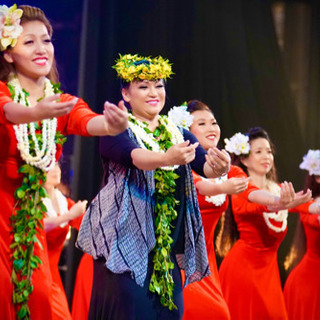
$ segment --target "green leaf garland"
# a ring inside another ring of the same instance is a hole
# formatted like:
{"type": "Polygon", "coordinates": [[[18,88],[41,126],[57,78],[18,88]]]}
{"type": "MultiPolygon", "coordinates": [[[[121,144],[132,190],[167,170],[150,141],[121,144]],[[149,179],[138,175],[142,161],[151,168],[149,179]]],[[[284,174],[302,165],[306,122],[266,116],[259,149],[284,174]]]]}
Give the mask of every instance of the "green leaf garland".
{"type": "MultiPolygon", "coordinates": [[[[48,197],[43,185],[46,180],[46,172],[29,164],[24,163],[17,171],[23,175],[21,186],[16,189],[14,196],[16,201],[11,219],[13,238],[10,248],[12,253],[13,266],[11,278],[13,285],[13,301],[17,314],[17,319],[30,320],[30,311],[28,306],[29,296],[33,292],[32,275],[33,271],[39,267],[42,263],[40,258],[34,254],[34,249],[36,242],[43,249],[40,242],[37,237],[39,233],[39,229],[43,229],[42,222],[47,210],[43,202],[43,198],[48,197]]],[[[55,138],[55,144],[62,145],[67,139],[58,131],[56,131],[55,138]]],[[[34,155],[34,142],[29,134],[29,141],[30,153],[34,155]]],[[[62,93],[59,88],[61,84],[53,84],[54,93],[62,93]]],[[[39,143],[40,149],[42,144],[42,135],[37,132],[36,137],[39,143]]],[[[13,86],[8,85],[13,100],[15,95],[15,91],[13,86]]],[[[41,130],[42,121],[36,124],[36,130],[41,130]]],[[[28,102],[23,100],[22,104],[28,106],[28,102]]],[[[27,98],[29,94],[25,92],[27,98]]]]}
{"type": "MultiPolygon", "coordinates": [[[[153,261],[153,271],[149,286],[150,291],[159,295],[161,304],[172,310],[177,308],[173,301],[173,296],[174,284],[171,272],[174,268],[174,263],[170,260],[172,237],[171,238],[172,227],[172,223],[177,217],[177,212],[174,208],[180,203],[175,197],[176,184],[175,180],[180,177],[172,170],[166,170],[159,168],[154,172],[155,186],[155,226],[156,244],[153,250],[154,254],[153,261]]],[[[163,122],[166,122],[166,117],[162,116],[162,120],[157,128],[153,132],[147,128],[147,122],[144,128],[147,134],[152,133],[159,145],[160,149],[166,151],[173,145],[172,141],[172,135],[167,129],[163,122]]],[[[129,120],[135,123],[135,119],[129,116],[129,120]]],[[[150,150],[151,146],[145,145],[150,150]]]]}

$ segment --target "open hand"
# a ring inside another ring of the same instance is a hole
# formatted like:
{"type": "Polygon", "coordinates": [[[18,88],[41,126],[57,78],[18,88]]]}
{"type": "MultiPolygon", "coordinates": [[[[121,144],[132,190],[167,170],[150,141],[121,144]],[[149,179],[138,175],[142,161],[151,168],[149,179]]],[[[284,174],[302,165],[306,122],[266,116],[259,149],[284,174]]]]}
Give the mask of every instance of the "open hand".
{"type": "Polygon", "coordinates": [[[125,106],[123,101],[120,101],[117,106],[114,104],[106,101],[104,104],[104,109],[103,113],[105,118],[108,134],[113,136],[119,134],[125,130],[128,126],[128,112],[125,106]]]}
{"type": "Polygon", "coordinates": [[[246,190],[247,189],[250,178],[250,177],[245,178],[241,177],[242,178],[233,177],[222,183],[224,184],[223,188],[225,189],[225,193],[228,194],[237,194],[242,192],[246,190]]]}
{"type": "Polygon", "coordinates": [[[190,144],[190,141],[187,140],[182,143],[171,146],[166,152],[165,155],[165,161],[169,166],[174,165],[182,165],[187,164],[194,160],[195,158],[195,151],[199,144],[198,142],[194,143],[195,144],[190,144]]]}
{"type": "Polygon", "coordinates": [[[78,98],[73,98],[73,99],[69,101],[61,102],[59,101],[60,97],[60,94],[57,94],[44,98],[34,106],[33,110],[35,119],[39,120],[48,119],[50,118],[62,116],[68,114],[72,109],[77,102],[78,98]]]}
{"type": "Polygon", "coordinates": [[[216,176],[220,176],[229,172],[231,163],[231,160],[229,154],[224,150],[219,150],[219,149],[215,147],[216,148],[210,148],[207,153],[206,157],[206,161],[207,163],[212,169],[216,176]]]}
{"type": "Polygon", "coordinates": [[[311,190],[308,189],[304,194],[303,190],[296,193],[293,186],[291,182],[286,182],[286,181],[282,183],[281,184],[281,188],[280,195],[279,204],[284,206],[285,208],[290,209],[307,202],[311,200],[312,196],[311,190]]]}
{"type": "Polygon", "coordinates": [[[81,201],[79,200],[73,205],[69,211],[69,214],[71,218],[70,220],[72,220],[78,217],[79,217],[85,213],[88,200],[81,201]]]}

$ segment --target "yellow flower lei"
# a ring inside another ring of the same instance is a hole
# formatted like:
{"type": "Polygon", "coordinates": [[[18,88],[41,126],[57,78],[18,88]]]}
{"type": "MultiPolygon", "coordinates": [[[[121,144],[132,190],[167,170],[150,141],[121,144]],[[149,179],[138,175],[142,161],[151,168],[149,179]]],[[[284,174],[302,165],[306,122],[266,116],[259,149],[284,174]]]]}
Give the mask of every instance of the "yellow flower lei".
{"type": "Polygon", "coordinates": [[[115,69],[119,78],[126,82],[131,82],[135,80],[152,80],[165,79],[169,78],[173,74],[172,70],[171,65],[168,60],[160,56],[154,58],[138,56],[137,54],[133,55],[129,54],[123,55],[119,54],[119,59],[116,60],[116,64],[111,68],[115,69]]]}

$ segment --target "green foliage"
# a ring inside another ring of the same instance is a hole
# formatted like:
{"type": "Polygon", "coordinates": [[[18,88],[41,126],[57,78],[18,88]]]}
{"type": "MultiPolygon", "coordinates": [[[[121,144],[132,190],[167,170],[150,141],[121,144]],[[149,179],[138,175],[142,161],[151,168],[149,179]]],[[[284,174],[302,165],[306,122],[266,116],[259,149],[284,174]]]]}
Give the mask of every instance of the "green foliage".
{"type": "MultiPolygon", "coordinates": [[[[34,246],[37,242],[41,249],[43,249],[37,237],[40,229],[43,229],[42,221],[47,210],[43,202],[43,198],[47,196],[46,192],[43,185],[46,180],[46,172],[31,165],[25,163],[20,167],[18,171],[22,176],[22,183],[20,187],[16,189],[14,196],[16,201],[11,219],[13,238],[10,248],[12,253],[13,267],[11,277],[13,285],[13,300],[17,313],[17,319],[30,320],[30,311],[28,305],[29,297],[33,290],[32,279],[33,270],[38,269],[42,262],[40,258],[34,254],[34,246]]],[[[35,122],[36,136],[40,149],[42,146],[42,121],[35,122]]],[[[57,131],[55,137],[55,144],[62,145],[67,139],[58,131],[57,131]]],[[[31,155],[35,155],[34,143],[29,136],[29,151],[31,155]]],[[[11,94],[13,100],[16,94],[13,86],[8,83],[8,87],[11,94]]],[[[59,88],[61,84],[52,84],[55,93],[61,93],[59,88]]],[[[20,102],[28,107],[27,97],[30,95],[24,91],[25,95],[25,101],[20,102]]]]}
{"type": "Polygon", "coordinates": [[[173,301],[173,296],[174,284],[170,270],[174,269],[174,265],[170,258],[171,248],[171,244],[173,240],[170,235],[171,233],[171,222],[177,218],[177,213],[174,207],[179,203],[175,198],[175,189],[176,185],[175,181],[179,176],[172,171],[167,170],[157,169],[154,175],[156,186],[155,223],[156,245],[154,249],[154,259],[153,257],[154,268],[149,286],[149,290],[160,295],[160,301],[162,305],[166,306],[171,310],[176,307],[173,301]]]}
{"type": "MultiPolygon", "coordinates": [[[[174,268],[174,265],[170,258],[171,250],[171,245],[173,241],[170,235],[172,227],[171,222],[177,218],[177,212],[174,207],[180,203],[175,198],[176,182],[174,181],[180,177],[172,170],[166,170],[159,168],[156,169],[154,174],[155,184],[155,196],[156,200],[155,207],[155,226],[156,244],[154,250],[153,265],[154,263],[153,272],[149,286],[150,291],[159,295],[161,304],[169,308],[169,310],[177,309],[173,301],[173,296],[174,284],[171,272],[174,268]]],[[[161,123],[153,132],[146,127],[143,129],[148,133],[152,133],[155,139],[157,139],[160,149],[166,151],[173,145],[171,133],[166,130],[166,126],[161,123]]],[[[136,121],[129,117],[130,121],[136,121]]],[[[145,146],[150,150],[151,146],[145,146]]]]}
{"type": "Polygon", "coordinates": [[[19,168],[19,172],[23,175],[22,184],[15,192],[15,198],[17,201],[15,205],[16,210],[11,217],[13,237],[12,243],[10,247],[12,251],[13,268],[12,273],[12,282],[14,287],[13,294],[13,302],[16,306],[18,319],[30,319],[30,312],[28,306],[29,295],[31,294],[33,289],[31,277],[34,269],[38,268],[41,263],[40,258],[34,254],[34,244],[38,242],[37,235],[42,227],[42,220],[46,211],[43,206],[42,200],[46,195],[43,185],[46,179],[46,173],[43,171],[28,164],[24,164],[19,168]]]}

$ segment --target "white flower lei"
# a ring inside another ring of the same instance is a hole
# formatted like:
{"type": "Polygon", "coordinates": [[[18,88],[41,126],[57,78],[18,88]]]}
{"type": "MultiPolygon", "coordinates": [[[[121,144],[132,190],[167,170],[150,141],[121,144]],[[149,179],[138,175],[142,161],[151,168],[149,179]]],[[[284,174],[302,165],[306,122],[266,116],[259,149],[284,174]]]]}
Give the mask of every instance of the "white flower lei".
{"type": "MultiPolygon", "coordinates": [[[[55,164],[55,158],[56,150],[55,137],[57,125],[57,118],[48,119],[42,120],[42,146],[40,150],[39,145],[36,135],[35,127],[36,123],[34,122],[23,124],[18,124],[13,126],[17,141],[17,147],[20,152],[22,159],[29,164],[45,171],[49,171],[55,164]],[[34,145],[35,156],[30,155],[29,135],[31,135],[34,145]]],[[[28,98],[25,92],[22,88],[18,79],[15,77],[8,82],[14,89],[15,93],[13,101],[26,106],[29,107],[30,105],[28,98]]],[[[49,79],[45,78],[45,82],[44,97],[52,96],[54,93],[53,87],[49,79]]]]}
{"type": "MultiPolygon", "coordinates": [[[[165,150],[160,149],[159,143],[154,137],[152,133],[147,133],[144,128],[147,128],[147,124],[139,120],[131,114],[129,116],[129,127],[135,135],[137,139],[139,146],[144,149],[148,149],[149,146],[153,152],[165,153],[165,150]]],[[[160,115],[159,119],[159,123],[165,126],[167,131],[171,133],[172,138],[171,141],[174,145],[184,142],[184,139],[182,134],[175,124],[169,119],[160,115]]],[[[176,165],[172,166],[160,167],[165,170],[173,170],[177,169],[180,165],[176,165]]]]}
{"type": "MultiPolygon", "coordinates": [[[[226,194],[217,194],[219,195],[209,196],[205,196],[205,201],[209,203],[211,203],[218,207],[219,206],[221,206],[226,200],[226,194]]],[[[220,184],[224,182],[228,179],[227,176],[227,175],[221,177],[213,179],[209,179],[202,177],[201,176],[202,180],[209,180],[214,183],[216,184],[220,184]]]]}
{"type": "MultiPolygon", "coordinates": [[[[281,210],[277,212],[263,212],[263,217],[267,226],[272,230],[278,233],[285,231],[287,224],[288,210],[281,210]],[[278,222],[282,222],[282,223],[281,227],[274,226],[270,221],[270,219],[274,219],[273,220],[278,222]]],[[[269,189],[270,193],[279,196],[280,194],[280,190],[281,188],[277,184],[272,182],[271,184],[270,182],[269,189]]]]}

